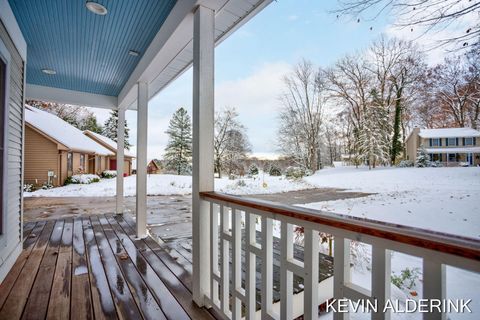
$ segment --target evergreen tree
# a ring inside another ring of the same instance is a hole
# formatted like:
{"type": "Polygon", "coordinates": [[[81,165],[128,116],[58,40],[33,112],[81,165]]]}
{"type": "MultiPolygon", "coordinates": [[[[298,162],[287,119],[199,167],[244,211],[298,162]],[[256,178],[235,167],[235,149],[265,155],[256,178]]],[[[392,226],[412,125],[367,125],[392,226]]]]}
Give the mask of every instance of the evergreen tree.
{"type": "Polygon", "coordinates": [[[427,152],[424,146],[422,144],[417,150],[417,156],[415,162],[415,166],[418,167],[430,167],[431,163],[430,161],[430,157],[427,152]]]}
{"type": "Polygon", "coordinates": [[[379,164],[384,164],[388,163],[390,155],[390,137],[391,128],[388,115],[388,110],[379,103],[378,102],[376,90],[371,91],[372,100],[370,104],[366,109],[362,121],[362,125],[359,134],[358,148],[360,160],[368,162],[369,168],[374,168],[379,164]]]}
{"type": "Polygon", "coordinates": [[[80,128],[82,131],[87,130],[100,134],[102,134],[103,130],[103,127],[99,124],[98,124],[96,116],[92,113],[93,114],[88,115],[83,121],[80,128]]]}
{"type": "MultiPolygon", "coordinates": [[[[104,125],[103,131],[103,135],[107,137],[116,142],[117,142],[117,138],[118,116],[118,110],[112,110],[110,114],[110,116],[106,121],[104,125]]],[[[129,150],[131,145],[129,142],[129,129],[127,125],[127,121],[125,119],[124,147],[128,150],[129,150]]]]}
{"type": "Polygon", "coordinates": [[[168,130],[165,132],[168,134],[169,138],[164,157],[167,169],[174,171],[178,174],[187,174],[191,173],[192,149],[192,134],[191,119],[187,112],[187,110],[182,107],[175,112],[170,121],[168,130]]]}

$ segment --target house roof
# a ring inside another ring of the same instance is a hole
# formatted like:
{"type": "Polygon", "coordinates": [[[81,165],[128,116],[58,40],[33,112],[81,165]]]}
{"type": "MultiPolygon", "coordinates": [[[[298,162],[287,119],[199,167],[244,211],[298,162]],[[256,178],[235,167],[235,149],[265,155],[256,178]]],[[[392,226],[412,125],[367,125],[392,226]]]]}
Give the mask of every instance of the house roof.
{"type": "Polygon", "coordinates": [[[36,129],[73,151],[76,151],[90,153],[94,153],[100,155],[114,155],[111,151],[84,135],[82,131],[78,129],[56,116],[45,111],[26,105],[25,108],[25,122],[36,129]]]}
{"type": "Polygon", "coordinates": [[[438,129],[420,129],[419,136],[423,138],[445,138],[468,137],[480,137],[480,131],[470,128],[442,128],[438,129]]]}
{"type": "MultiPolygon", "coordinates": [[[[117,147],[117,143],[109,138],[97,133],[93,132],[89,130],[85,130],[84,133],[85,134],[89,137],[95,140],[111,151],[115,153],[116,153],[117,147]]],[[[124,156],[134,158],[136,155],[132,153],[127,149],[124,149],[124,156]]]]}
{"type": "Polygon", "coordinates": [[[460,153],[480,153],[480,147],[456,147],[452,148],[427,148],[425,152],[435,154],[460,153]]]}

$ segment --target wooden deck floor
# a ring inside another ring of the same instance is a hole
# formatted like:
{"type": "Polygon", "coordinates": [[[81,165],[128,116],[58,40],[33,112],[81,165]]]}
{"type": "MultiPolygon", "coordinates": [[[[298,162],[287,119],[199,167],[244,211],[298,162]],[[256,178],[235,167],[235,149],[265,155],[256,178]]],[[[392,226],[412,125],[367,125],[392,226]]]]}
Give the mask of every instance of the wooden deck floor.
{"type": "Polygon", "coordinates": [[[185,270],[181,258],[170,255],[167,247],[158,245],[152,238],[137,240],[134,234],[134,222],[128,219],[111,215],[96,215],[81,218],[32,222],[24,226],[24,249],[14,266],[3,282],[0,288],[0,319],[190,319],[214,319],[207,310],[196,307],[192,301],[190,274],[185,270]]]}

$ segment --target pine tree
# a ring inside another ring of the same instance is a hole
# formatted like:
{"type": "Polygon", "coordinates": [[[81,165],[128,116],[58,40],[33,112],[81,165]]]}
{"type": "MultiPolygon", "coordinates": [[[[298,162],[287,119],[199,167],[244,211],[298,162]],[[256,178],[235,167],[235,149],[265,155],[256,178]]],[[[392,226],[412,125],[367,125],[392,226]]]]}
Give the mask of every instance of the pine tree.
{"type": "Polygon", "coordinates": [[[415,166],[418,167],[429,167],[431,166],[430,157],[425,148],[422,144],[417,150],[417,156],[415,162],[415,166]]]}
{"type": "Polygon", "coordinates": [[[173,115],[170,121],[168,130],[166,132],[169,137],[168,143],[165,152],[164,158],[166,162],[166,169],[174,171],[178,174],[187,174],[191,173],[192,149],[192,136],[191,119],[187,112],[188,111],[181,106],[173,115]]]}
{"type": "Polygon", "coordinates": [[[358,143],[359,147],[359,155],[360,159],[368,162],[369,168],[375,168],[376,165],[388,163],[390,156],[390,136],[391,128],[388,115],[388,110],[379,103],[378,102],[376,91],[372,90],[371,94],[372,100],[370,104],[366,109],[362,121],[362,125],[360,130],[358,143]]]}
{"type": "MultiPolygon", "coordinates": [[[[118,110],[112,110],[110,114],[110,116],[106,121],[104,125],[103,131],[103,135],[107,137],[116,142],[117,142],[117,138],[118,116],[118,110]]],[[[131,145],[129,142],[129,129],[127,125],[127,121],[125,119],[124,147],[128,150],[129,150],[131,145]]]]}
{"type": "Polygon", "coordinates": [[[93,114],[91,114],[87,116],[83,121],[80,128],[82,131],[87,130],[97,133],[102,134],[103,130],[103,127],[99,124],[98,124],[96,116],[93,114]]]}

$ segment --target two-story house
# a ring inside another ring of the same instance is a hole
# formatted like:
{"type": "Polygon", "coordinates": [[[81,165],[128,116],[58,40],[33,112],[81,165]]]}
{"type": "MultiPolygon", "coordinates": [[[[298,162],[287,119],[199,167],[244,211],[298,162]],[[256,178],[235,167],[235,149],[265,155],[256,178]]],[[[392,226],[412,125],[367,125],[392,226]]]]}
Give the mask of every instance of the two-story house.
{"type": "Polygon", "coordinates": [[[432,161],[437,161],[448,166],[465,165],[476,166],[480,165],[480,131],[470,128],[454,128],[426,129],[414,128],[406,140],[406,159],[415,161],[417,156],[417,149],[423,144],[432,161]]]}

